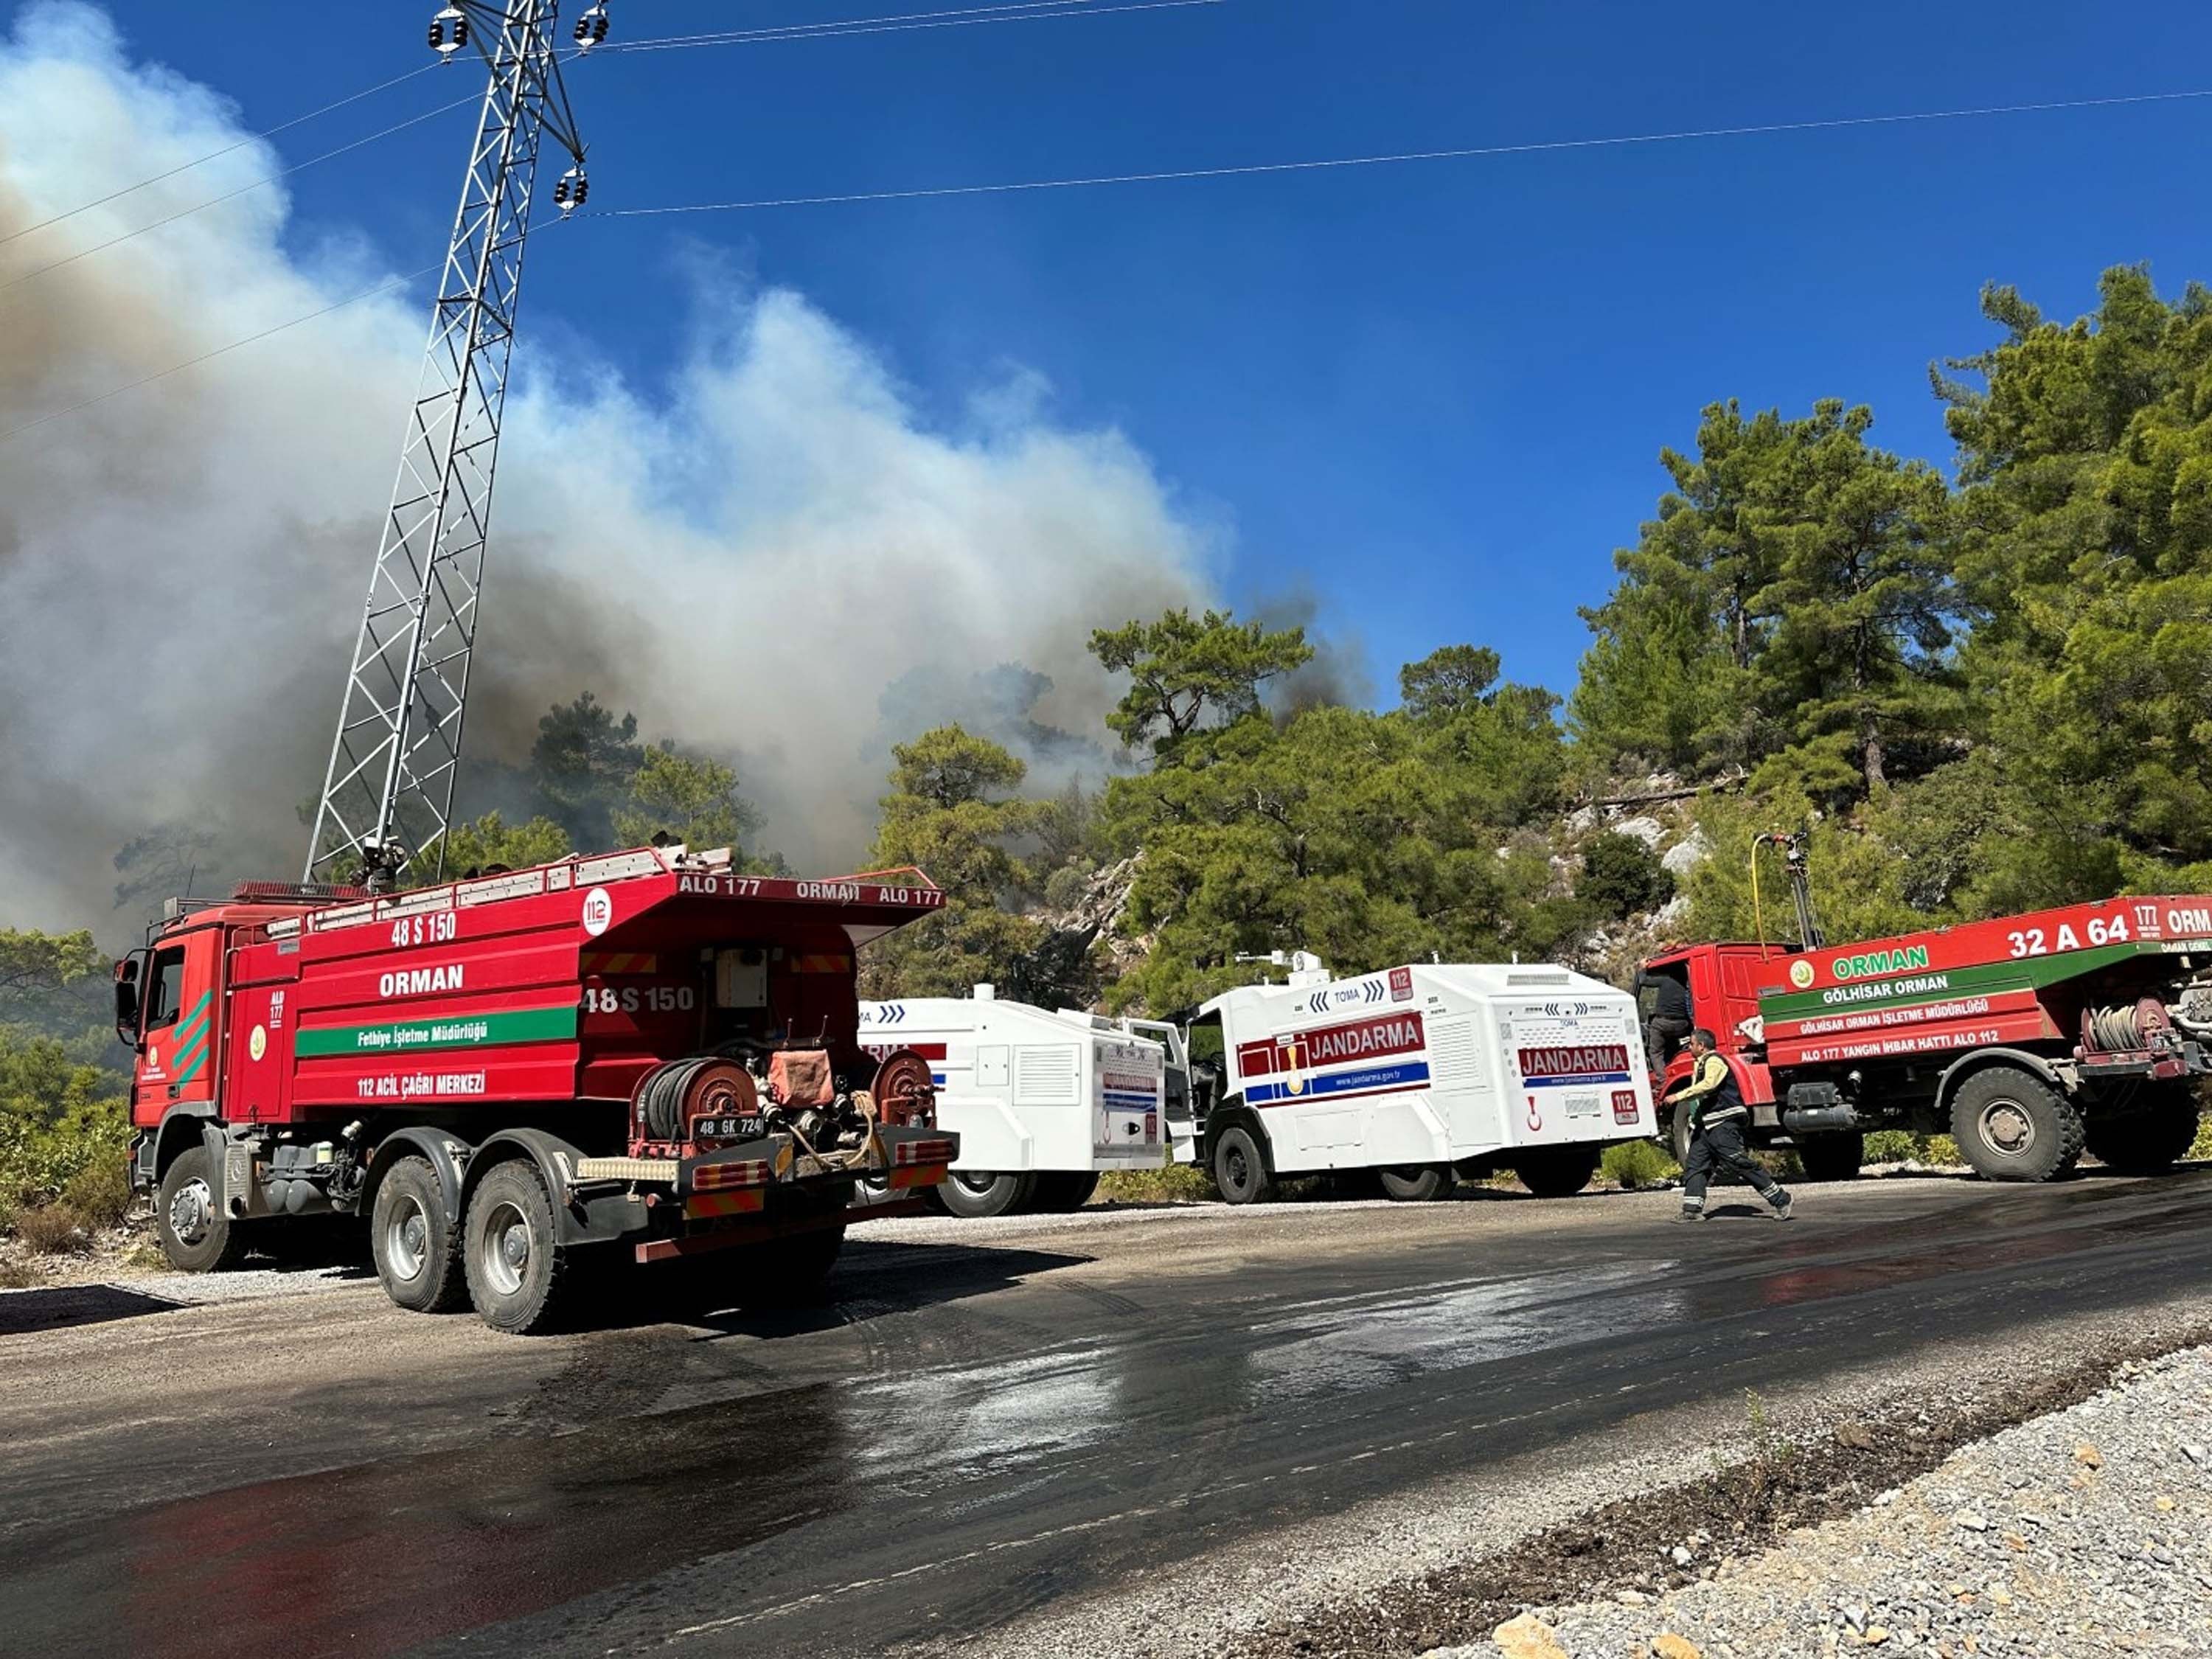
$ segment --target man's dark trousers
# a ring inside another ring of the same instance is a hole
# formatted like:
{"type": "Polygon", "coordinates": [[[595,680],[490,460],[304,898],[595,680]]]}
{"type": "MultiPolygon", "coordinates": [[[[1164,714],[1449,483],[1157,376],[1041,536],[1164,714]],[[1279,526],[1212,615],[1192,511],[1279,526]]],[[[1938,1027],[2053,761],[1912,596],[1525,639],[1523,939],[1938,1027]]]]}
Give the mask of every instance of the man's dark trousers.
{"type": "Polygon", "coordinates": [[[1684,1170],[1683,1206],[1686,1212],[1702,1212],[1710,1180],[1717,1173],[1733,1173],[1746,1181],[1771,1205],[1776,1205],[1782,1195],[1779,1186],[1752,1157],[1746,1146],[1740,1118],[1729,1117],[1700,1126],[1693,1133],[1684,1170]]]}
{"type": "Polygon", "coordinates": [[[1668,1063],[1677,1048],[1689,1035],[1692,1028],[1691,1020],[1686,1017],[1655,1014],[1645,1023],[1647,1055],[1654,1078],[1663,1076],[1668,1063]]]}

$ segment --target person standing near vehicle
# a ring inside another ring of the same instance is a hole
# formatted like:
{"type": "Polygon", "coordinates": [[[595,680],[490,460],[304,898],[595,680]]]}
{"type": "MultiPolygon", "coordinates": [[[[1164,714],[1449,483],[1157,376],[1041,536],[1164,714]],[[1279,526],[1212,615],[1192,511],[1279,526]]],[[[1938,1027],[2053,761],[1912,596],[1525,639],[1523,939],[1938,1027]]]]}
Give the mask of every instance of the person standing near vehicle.
{"type": "Polygon", "coordinates": [[[1694,1023],[1692,1001],[1685,981],[1673,974],[1639,974],[1636,992],[1640,1001],[1646,987],[1651,990],[1653,998],[1644,1027],[1648,1058],[1654,1079],[1662,1075],[1679,1043],[1691,1033],[1694,1023]]]}
{"type": "Polygon", "coordinates": [[[1685,1164],[1682,1208],[1678,1219],[1687,1222],[1704,1220],[1707,1186],[1715,1172],[1733,1173],[1748,1182],[1770,1206],[1777,1219],[1790,1218],[1793,1199],[1749,1154],[1742,1132],[1750,1115],[1730,1069],[1717,1052],[1717,1042],[1711,1030],[1699,1028],[1691,1032],[1692,1072],[1683,1085],[1667,1097],[1669,1101],[1691,1101],[1690,1146],[1685,1164]]]}

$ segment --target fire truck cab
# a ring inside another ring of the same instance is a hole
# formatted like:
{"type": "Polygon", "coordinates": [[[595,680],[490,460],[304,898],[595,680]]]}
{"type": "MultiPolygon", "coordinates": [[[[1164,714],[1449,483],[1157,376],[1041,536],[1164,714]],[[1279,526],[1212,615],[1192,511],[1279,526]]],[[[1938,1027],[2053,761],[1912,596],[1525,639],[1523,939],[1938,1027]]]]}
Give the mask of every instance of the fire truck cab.
{"type": "MultiPolygon", "coordinates": [[[[1772,1079],[1761,1047],[1747,1035],[1759,1030],[1759,989],[1785,981],[1795,949],[1748,943],[1693,945],[1654,958],[1644,964],[1638,1014],[1647,1023],[1651,1014],[1652,981],[1664,976],[1677,980],[1689,993],[1692,1025],[1711,1030],[1751,1112],[1754,1127],[1779,1132],[1779,1118],[1772,1079]]],[[[1669,1054],[1652,1055],[1656,1091],[1661,1095],[1687,1078],[1691,1065],[1686,1041],[1675,1043],[1669,1054]]],[[[1687,1157],[1688,1115],[1662,1103],[1658,1118],[1678,1163],[1687,1157]]]]}

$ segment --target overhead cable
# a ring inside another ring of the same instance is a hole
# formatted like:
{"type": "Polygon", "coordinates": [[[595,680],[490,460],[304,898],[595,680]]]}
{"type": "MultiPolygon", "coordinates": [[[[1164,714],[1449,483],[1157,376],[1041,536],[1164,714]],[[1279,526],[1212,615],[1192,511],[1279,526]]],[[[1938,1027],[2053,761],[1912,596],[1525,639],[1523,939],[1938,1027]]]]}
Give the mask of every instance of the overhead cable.
{"type": "MultiPolygon", "coordinates": [[[[1024,0],[1016,3],[690,36],[672,36],[631,43],[615,42],[596,48],[595,56],[623,51],[669,50],[821,39],[929,28],[1107,15],[1227,3],[1225,0],[1137,0],[1109,6],[1095,5],[1089,0],[1024,0]]],[[[0,282],[0,292],[111,247],[122,244],[456,109],[480,101],[480,94],[471,93],[174,212],[0,282]]],[[[0,239],[0,245],[178,174],[279,131],[441,66],[434,64],[348,97],[83,205],[0,239]]],[[[573,61],[582,53],[568,52],[563,60],[573,61]]]]}
{"type": "Polygon", "coordinates": [[[40,428],[167,378],[379,295],[400,288],[442,269],[443,260],[419,270],[386,279],[371,287],[164,368],[0,432],[0,443],[5,443],[40,428]]]}
{"type": "Polygon", "coordinates": [[[435,63],[426,64],[332,101],[270,127],[241,137],[215,150],[96,198],[0,236],[0,246],[97,208],[224,156],[256,142],[264,140],[439,68],[435,63]]]}
{"type": "MultiPolygon", "coordinates": [[[[1686,130],[1669,132],[1532,142],[1304,161],[1186,169],[1007,184],[941,187],[613,210],[577,215],[579,218],[623,218],[660,215],[892,201],[1120,184],[1261,175],[1437,160],[1505,156],[1686,141],[1815,131],[2178,102],[2212,98],[2212,88],[2206,88],[1801,121],[1686,130]]],[[[0,444],[66,416],[410,282],[440,268],[430,266],[374,287],[0,433],[0,444]]]]}
{"type": "Polygon", "coordinates": [[[740,45],[751,45],[1080,17],[1095,17],[1227,3],[1227,0],[1123,0],[1122,3],[1098,4],[1091,0],[1028,0],[1027,3],[982,7],[761,28],[611,41],[595,50],[606,55],[740,45]]]}
{"type": "Polygon", "coordinates": [[[819,31],[933,22],[942,20],[1011,14],[1077,9],[1088,6],[1091,0],[1007,0],[1003,3],[969,6],[912,13],[884,15],[805,23],[705,31],[635,40],[617,37],[596,49],[602,55],[696,44],[712,45],[786,38],[819,31]]]}
{"type": "Polygon", "coordinates": [[[33,268],[0,283],[0,292],[5,292],[44,274],[231,200],[304,170],[467,105],[481,102],[482,94],[473,92],[465,97],[438,106],[264,176],[142,226],[33,268]]]}
{"type": "Polygon", "coordinates": [[[1081,176],[1047,179],[906,188],[599,210],[579,217],[619,218],[878,203],[1346,169],[1428,161],[1486,158],[1958,120],[2012,115],[2155,104],[2212,98],[2210,88],[1937,110],[1516,143],[1339,157],[1081,176]]]}

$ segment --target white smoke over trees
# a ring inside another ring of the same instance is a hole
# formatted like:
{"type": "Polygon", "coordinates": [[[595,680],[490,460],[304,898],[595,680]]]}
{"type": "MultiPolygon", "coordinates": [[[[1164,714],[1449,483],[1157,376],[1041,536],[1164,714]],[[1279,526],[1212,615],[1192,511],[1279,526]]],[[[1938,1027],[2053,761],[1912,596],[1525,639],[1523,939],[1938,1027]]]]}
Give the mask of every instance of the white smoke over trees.
{"type": "MultiPolygon", "coordinates": [[[[647,402],[606,364],[559,368],[532,351],[527,297],[501,464],[469,741],[476,759],[519,760],[544,709],[587,688],[663,735],[733,762],[768,820],[762,839],[803,866],[842,865],[866,848],[890,744],[943,717],[987,724],[1051,775],[1070,742],[1096,736],[1113,693],[1083,647],[1091,629],[1204,596],[1212,541],[1121,434],[1054,425],[1030,375],[978,386],[963,432],[928,428],[882,357],[791,290],[701,282],[693,354],[665,400],[647,402]]],[[[398,289],[0,442],[0,918],[20,926],[136,922],[143,896],[115,919],[118,851],[151,833],[153,861],[215,838],[222,874],[291,874],[305,847],[297,809],[317,791],[426,322],[424,302],[398,289]]],[[[0,433],[355,293],[440,251],[379,249],[366,234],[293,246],[285,192],[270,185],[0,293],[0,433]]],[[[0,237],[244,137],[236,110],[215,92],[132,58],[105,13],[70,0],[27,6],[0,49],[0,237]]],[[[0,283],[276,170],[270,148],[250,142],[214,163],[0,246],[0,283]]]]}

